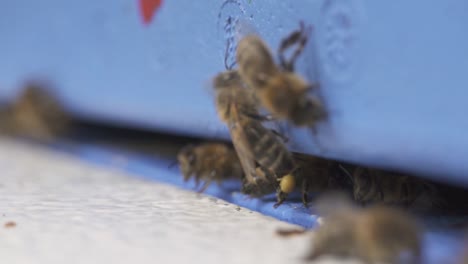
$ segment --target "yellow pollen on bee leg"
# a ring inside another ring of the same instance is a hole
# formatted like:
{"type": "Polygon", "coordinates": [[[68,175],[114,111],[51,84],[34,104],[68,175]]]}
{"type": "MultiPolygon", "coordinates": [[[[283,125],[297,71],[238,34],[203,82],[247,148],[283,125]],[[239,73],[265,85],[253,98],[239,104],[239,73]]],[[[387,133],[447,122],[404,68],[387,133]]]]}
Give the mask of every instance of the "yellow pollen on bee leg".
{"type": "Polygon", "coordinates": [[[295,183],[295,178],[293,175],[289,174],[288,174],[281,178],[280,184],[280,188],[282,192],[286,193],[290,193],[294,190],[296,182],[295,183]]]}

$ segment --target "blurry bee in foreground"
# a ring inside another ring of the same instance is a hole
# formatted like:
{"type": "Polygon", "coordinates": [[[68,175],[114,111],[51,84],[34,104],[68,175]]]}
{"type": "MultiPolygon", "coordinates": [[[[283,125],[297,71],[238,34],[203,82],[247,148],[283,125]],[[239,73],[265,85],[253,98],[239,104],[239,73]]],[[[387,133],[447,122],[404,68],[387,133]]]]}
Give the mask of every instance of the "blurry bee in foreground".
{"type": "Polygon", "coordinates": [[[8,134],[15,135],[24,136],[40,140],[50,140],[67,132],[70,126],[70,120],[63,107],[52,91],[40,82],[31,82],[26,85],[17,99],[13,103],[9,105],[4,114],[2,119],[6,121],[5,130],[8,134]]]}
{"type": "Polygon", "coordinates": [[[307,94],[314,86],[306,81],[297,74],[293,72],[293,64],[301,52],[307,41],[308,33],[302,23],[300,30],[294,32],[288,37],[283,40],[280,46],[280,57],[282,68],[278,67],[274,61],[272,55],[264,41],[257,36],[252,34],[244,37],[239,41],[236,52],[236,59],[239,66],[239,74],[248,87],[254,90],[262,105],[264,107],[277,118],[286,119],[290,120],[294,124],[300,126],[313,126],[318,121],[326,117],[326,112],[320,98],[313,96],[307,94]],[[292,56],[290,61],[286,61],[283,54],[285,50],[295,44],[297,42],[299,46],[292,56]]]}
{"type": "Polygon", "coordinates": [[[392,173],[375,169],[360,167],[356,167],[353,172],[354,198],[356,202],[363,204],[379,204],[400,206],[423,211],[431,209],[435,209],[444,207],[444,203],[438,190],[437,186],[421,179],[402,174],[392,173]]]}
{"type": "Polygon", "coordinates": [[[329,210],[329,214],[325,215],[323,224],[318,227],[313,235],[312,250],[306,259],[310,261],[315,260],[322,256],[329,255],[337,257],[355,257],[360,259],[367,263],[420,263],[421,259],[421,239],[422,233],[415,219],[401,211],[394,208],[390,208],[379,206],[360,209],[349,207],[344,207],[334,210],[329,210]]]}
{"type": "Polygon", "coordinates": [[[219,185],[222,180],[229,178],[243,178],[243,170],[236,153],[233,149],[225,144],[219,143],[207,143],[196,146],[192,145],[185,146],[178,154],[177,157],[181,171],[184,176],[184,181],[188,181],[193,175],[198,189],[200,181],[204,181],[203,186],[197,191],[201,193],[205,191],[212,181],[216,181],[219,185]]]}
{"type": "Polygon", "coordinates": [[[468,241],[465,241],[465,245],[464,245],[462,254],[460,256],[459,262],[457,263],[462,264],[468,264],[468,241]]]}
{"type": "Polygon", "coordinates": [[[237,71],[230,70],[219,74],[214,78],[214,87],[216,94],[216,106],[220,119],[228,125],[232,140],[245,174],[243,192],[249,195],[270,193],[276,189],[277,197],[277,202],[274,207],[279,206],[293,190],[295,186],[295,178],[294,174],[297,168],[291,155],[282,141],[276,134],[262,125],[263,117],[259,115],[257,107],[256,98],[251,89],[246,89],[237,71]]]}

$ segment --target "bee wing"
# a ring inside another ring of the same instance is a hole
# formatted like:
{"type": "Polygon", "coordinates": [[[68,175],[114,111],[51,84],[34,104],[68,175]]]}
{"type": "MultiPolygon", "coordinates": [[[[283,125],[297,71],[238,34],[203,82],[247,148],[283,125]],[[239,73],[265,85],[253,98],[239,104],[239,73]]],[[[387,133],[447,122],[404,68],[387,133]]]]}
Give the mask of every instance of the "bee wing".
{"type": "Polygon", "coordinates": [[[271,51],[265,42],[259,37],[255,35],[248,35],[238,41],[236,52],[236,60],[239,67],[239,73],[249,87],[258,89],[266,87],[268,78],[274,77],[278,76],[280,70],[276,65],[271,51]]]}
{"type": "Polygon", "coordinates": [[[256,170],[255,160],[250,149],[245,133],[243,129],[239,123],[230,123],[229,128],[233,144],[245,174],[246,180],[249,183],[255,183],[256,179],[255,168],[256,170]]]}
{"type": "Polygon", "coordinates": [[[257,166],[256,160],[251,149],[252,147],[247,139],[247,134],[242,126],[238,124],[233,124],[235,125],[230,126],[233,144],[236,150],[242,167],[244,171],[245,177],[242,188],[242,192],[252,197],[260,197],[267,194],[274,192],[276,188],[276,181],[271,181],[268,177],[268,175],[257,166]]]}
{"type": "Polygon", "coordinates": [[[211,79],[204,79],[203,82],[202,87],[203,91],[206,95],[207,97],[212,98],[216,98],[217,94],[213,84],[214,82],[213,78],[209,78],[211,79]]]}
{"type": "Polygon", "coordinates": [[[256,174],[256,160],[253,153],[253,147],[251,144],[252,141],[248,139],[247,133],[240,117],[244,115],[239,112],[238,105],[234,102],[230,107],[231,122],[229,124],[229,129],[233,143],[235,149],[237,153],[243,169],[244,170],[247,183],[251,184],[255,184],[261,175],[256,174]]]}
{"type": "Polygon", "coordinates": [[[234,33],[236,42],[237,42],[247,35],[259,35],[258,31],[254,25],[252,23],[245,19],[240,18],[235,21],[234,29],[234,33]]]}

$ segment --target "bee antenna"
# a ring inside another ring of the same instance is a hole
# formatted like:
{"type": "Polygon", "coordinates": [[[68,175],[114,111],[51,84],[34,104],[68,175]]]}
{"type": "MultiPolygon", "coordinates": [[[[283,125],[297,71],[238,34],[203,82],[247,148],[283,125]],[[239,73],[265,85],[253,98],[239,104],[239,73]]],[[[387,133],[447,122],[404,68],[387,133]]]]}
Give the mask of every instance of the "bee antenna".
{"type": "Polygon", "coordinates": [[[168,166],[168,169],[170,169],[174,167],[176,164],[177,166],[178,161],[176,160],[172,161],[168,166]]]}
{"type": "Polygon", "coordinates": [[[352,176],[347,169],[346,169],[340,164],[338,164],[339,168],[347,175],[353,184],[354,184],[354,180],[352,176]]]}

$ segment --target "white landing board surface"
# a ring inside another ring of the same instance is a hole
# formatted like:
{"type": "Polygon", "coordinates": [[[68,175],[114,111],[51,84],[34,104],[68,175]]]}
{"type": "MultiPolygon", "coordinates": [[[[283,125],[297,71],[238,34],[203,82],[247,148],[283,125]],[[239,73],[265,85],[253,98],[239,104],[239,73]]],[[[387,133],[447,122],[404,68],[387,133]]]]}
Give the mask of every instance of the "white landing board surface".
{"type": "MultiPolygon", "coordinates": [[[[89,263],[251,263],[304,263],[302,259],[310,245],[310,235],[302,235],[286,238],[276,235],[277,228],[289,229],[298,227],[260,214],[219,199],[182,190],[169,185],[141,180],[137,177],[115,169],[93,165],[72,156],[20,142],[0,138],[0,262],[20,264],[89,263]],[[16,226],[7,228],[8,222],[14,222],[16,226]]],[[[322,263],[336,263],[331,259],[323,259],[322,263]]]]}

